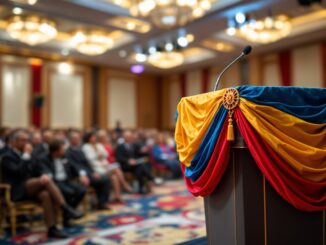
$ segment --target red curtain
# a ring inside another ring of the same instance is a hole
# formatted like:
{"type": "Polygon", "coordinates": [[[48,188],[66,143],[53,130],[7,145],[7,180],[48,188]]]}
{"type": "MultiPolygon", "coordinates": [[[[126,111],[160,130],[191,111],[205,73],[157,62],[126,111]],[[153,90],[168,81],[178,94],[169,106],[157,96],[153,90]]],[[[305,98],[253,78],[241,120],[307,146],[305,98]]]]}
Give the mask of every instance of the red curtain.
{"type": "Polygon", "coordinates": [[[279,67],[282,83],[283,86],[291,86],[292,82],[292,78],[291,73],[292,73],[291,60],[291,52],[289,51],[285,51],[280,53],[279,54],[279,67]]]}
{"type": "MultiPolygon", "coordinates": [[[[31,66],[32,76],[32,93],[34,98],[36,97],[34,96],[40,95],[41,91],[41,74],[42,66],[37,64],[31,66]]],[[[33,103],[32,112],[32,124],[36,127],[41,127],[41,108],[35,105],[35,103],[33,103]]]]}
{"type": "Polygon", "coordinates": [[[323,85],[326,89],[326,41],[324,44],[323,42],[321,49],[322,47],[322,53],[321,51],[322,57],[322,64],[323,70],[322,68],[323,72],[322,70],[323,74],[323,85]]]}
{"type": "Polygon", "coordinates": [[[201,78],[202,86],[202,92],[204,93],[208,92],[209,88],[208,85],[209,87],[209,70],[210,69],[206,68],[202,70],[201,78]]]}
{"type": "Polygon", "coordinates": [[[185,97],[186,95],[186,75],[185,73],[181,73],[179,79],[180,79],[181,93],[181,97],[185,97]]]}

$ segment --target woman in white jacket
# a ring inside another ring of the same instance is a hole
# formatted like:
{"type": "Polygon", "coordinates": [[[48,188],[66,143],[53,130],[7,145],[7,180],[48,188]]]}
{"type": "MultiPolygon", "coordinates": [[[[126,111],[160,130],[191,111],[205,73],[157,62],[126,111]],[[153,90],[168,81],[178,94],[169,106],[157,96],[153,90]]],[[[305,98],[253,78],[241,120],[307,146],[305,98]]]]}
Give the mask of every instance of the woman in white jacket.
{"type": "MultiPolygon", "coordinates": [[[[109,164],[107,160],[108,154],[103,145],[97,142],[97,137],[95,132],[91,132],[86,134],[84,138],[84,144],[82,147],[82,149],[91,166],[94,171],[100,175],[107,175],[110,179],[112,183],[114,196],[113,201],[123,203],[121,192],[121,184],[119,180],[119,176],[116,173],[115,169],[119,169],[119,165],[115,165],[109,164]]],[[[130,191],[132,190],[127,190],[130,191]]]]}

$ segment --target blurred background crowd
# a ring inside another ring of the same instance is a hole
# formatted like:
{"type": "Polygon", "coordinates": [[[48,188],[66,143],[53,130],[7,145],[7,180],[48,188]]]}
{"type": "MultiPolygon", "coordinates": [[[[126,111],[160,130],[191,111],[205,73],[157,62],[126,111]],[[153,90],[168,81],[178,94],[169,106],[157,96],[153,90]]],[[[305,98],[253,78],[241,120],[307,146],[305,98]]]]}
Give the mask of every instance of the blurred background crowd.
{"type": "Polygon", "coordinates": [[[48,229],[48,237],[63,238],[67,236],[63,231],[57,228],[55,215],[53,211],[55,206],[59,206],[63,212],[63,224],[66,228],[71,226],[71,219],[77,219],[83,216],[78,207],[85,198],[86,192],[94,191],[97,200],[92,200],[94,208],[102,210],[110,210],[113,203],[124,204],[123,193],[133,193],[146,194],[150,193],[153,185],[161,185],[165,179],[176,179],[182,176],[178,159],[175,149],[175,144],[172,132],[146,129],[123,130],[118,122],[114,130],[94,129],[79,130],[75,129],[60,130],[52,129],[37,129],[33,127],[21,129],[2,128],[0,132],[0,146],[1,172],[6,174],[1,177],[1,182],[11,184],[11,200],[16,201],[21,201],[29,199],[39,199],[44,211],[44,216],[48,229]]]}

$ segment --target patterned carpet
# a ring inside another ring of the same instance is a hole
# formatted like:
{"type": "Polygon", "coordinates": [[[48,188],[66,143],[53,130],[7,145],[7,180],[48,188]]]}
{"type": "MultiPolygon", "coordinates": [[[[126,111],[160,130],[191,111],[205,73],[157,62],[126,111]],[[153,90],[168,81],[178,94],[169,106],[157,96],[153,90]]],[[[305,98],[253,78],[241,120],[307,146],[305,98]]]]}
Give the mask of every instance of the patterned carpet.
{"type": "Polygon", "coordinates": [[[202,237],[206,235],[205,227],[203,201],[201,198],[194,198],[187,192],[182,181],[175,181],[171,182],[166,182],[161,186],[155,188],[152,195],[143,196],[137,195],[125,195],[126,205],[114,205],[112,211],[101,211],[91,212],[82,219],[78,221],[74,227],[66,230],[72,237],[64,240],[47,240],[44,227],[36,226],[32,230],[24,229],[20,229],[18,235],[12,238],[8,236],[0,238],[0,244],[45,244],[66,245],[85,244],[89,245],[116,244],[130,245],[134,244],[141,245],[146,244],[167,245],[180,243],[202,237]]]}

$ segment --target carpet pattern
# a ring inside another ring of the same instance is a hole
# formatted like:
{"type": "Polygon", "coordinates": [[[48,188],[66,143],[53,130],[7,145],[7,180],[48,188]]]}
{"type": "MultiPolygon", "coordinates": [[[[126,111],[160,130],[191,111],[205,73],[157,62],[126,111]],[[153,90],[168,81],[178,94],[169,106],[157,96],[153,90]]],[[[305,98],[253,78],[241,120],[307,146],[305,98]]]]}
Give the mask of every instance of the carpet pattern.
{"type": "Polygon", "coordinates": [[[20,229],[15,237],[9,238],[9,232],[0,239],[0,244],[8,245],[17,244],[44,244],[67,245],[75,245],[85,244],[89,245],[116,244],[130,244],[145,245],[149,244],[166,245],[180,243],[202,237],[206,235],[205,226],[203,202],[202,198],[195,198],[188,193],[182,181],[165,182],[162,186],[154,188],[153,194],[144,196],[136,195],[124,195],[126,205],[112,205],[112,211],[95,211],[88,214],[82,219],[77,221],[73,228],[65,229],[72,237],[64,240],[47,240],[45,228],[39,225],[32,229],[20,229]]]}

